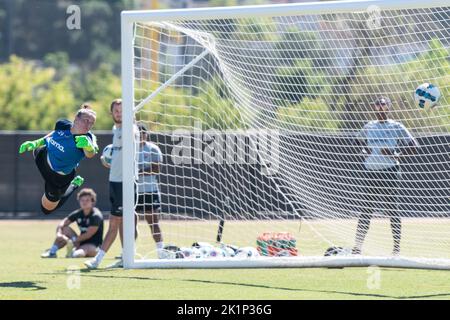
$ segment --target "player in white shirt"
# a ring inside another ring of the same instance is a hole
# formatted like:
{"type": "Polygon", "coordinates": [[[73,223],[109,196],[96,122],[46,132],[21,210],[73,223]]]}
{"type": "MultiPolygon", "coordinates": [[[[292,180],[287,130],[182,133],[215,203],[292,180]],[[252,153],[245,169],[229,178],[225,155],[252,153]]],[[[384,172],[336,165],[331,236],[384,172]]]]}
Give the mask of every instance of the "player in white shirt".
{"type": "Polygon", "coordinates": [[[85,265],[92,270],[98,267],[107,251],[110,249],[116,238],[119,232],[122,240],[123,229],[122,186],[122,103],[121,99],[114,99],[110,106],[110,111],[114,122],[113,131],[113,147],[111,165],[105,162],[103,158],[101,159],[104,166],[110,169],[109,180],[111,211],[109,222],[109,228],[102,245],[96,256],[92,259],[85,262],[85,265]]]}
{"type": "Polygon", "coordinates": [[[378,120],[368,122],[360,132],[356,142],[362,147],[362,151],[365,156],[364,166],[366,170],[365,175],[367,200],[364,205],[364,211],[359,218],[356,231],[355,245],[353,249],[353,254],[360,254],[362,246],[370,225],[370,221],[372,216],[375,211],[381,208],[386,210],[389,215],[390,219],[394,245],[392,255],[398,255],[400,251],[401,229],[401,220],[398,213],[397,199],[398,195],[400,175],[400,164],[399,159],[405,155],[417,153],[418,143],[405,127],[404,125],[396,121],[389,119],[389,112],[392,107],[390,99],[386,97],[380,97],[375,102],[375,112],[378,120]]]}
{"type": "Polygon", "coordinates": [[[140,142],[138,154],[138,184],[137,190],[138,200],[136,208],[136,212],[143,214],[151,230],[158,251],[158,255],[161,259],[161,249],[163,249],[163,241],[161,231],[159,224],[160,194],[158,176],[160,170],[160,166],[163,161],[163,157],[160,148],[152,142],[148,141],[149,139],[148,133],[146,128],[143,124],[139,124],[138,126],[140,134],[140,142]]]}

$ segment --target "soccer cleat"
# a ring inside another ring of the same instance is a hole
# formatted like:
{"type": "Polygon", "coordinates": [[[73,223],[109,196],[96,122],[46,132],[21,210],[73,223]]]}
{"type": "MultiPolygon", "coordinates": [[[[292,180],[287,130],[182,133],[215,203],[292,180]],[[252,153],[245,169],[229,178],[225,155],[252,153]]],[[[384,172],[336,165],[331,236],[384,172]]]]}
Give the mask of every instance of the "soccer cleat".
{"type": "Polygon", "coordinates": [[[76,176],[72,181],[71,184],[73,184],[75,186],[80,187],[84,182],[84,178],[80,176],[76,176]]]}
{"type": "Polygon", "coordinates": [[[74,245],[72,241],[73,240],[68,240],[66,246],[66,258],[72,258],[72,256],[74,245]]]}
{"type": "Polygon", "coordinates": [[[56,253],[52,253],[51,254],[50,249],[48,249],[43,253],[41,254],[41,258],[57,258],[57,257],[56,253]]]}
{"type": "Polygon", "coordinates": [[[123,260],[121,259],[117,261],[112,264],[107,266],[107,268],[123,268],[123,260]]]}
{"type": "Polygon", "coordinates": [[[99,265],[99,264],[95,258],[88,260],[84,262],[85,266],[89,269],[97,269],[99,265]]]}

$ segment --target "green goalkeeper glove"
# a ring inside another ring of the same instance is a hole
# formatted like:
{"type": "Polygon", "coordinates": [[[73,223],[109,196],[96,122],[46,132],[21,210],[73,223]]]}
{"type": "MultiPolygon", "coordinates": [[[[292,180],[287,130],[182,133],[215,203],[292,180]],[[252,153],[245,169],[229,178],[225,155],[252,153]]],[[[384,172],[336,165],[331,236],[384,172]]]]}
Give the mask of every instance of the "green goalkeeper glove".
{"type": "Polygon", "coordinates": [[[76,136],[75,139],[76,143],[76,147],[84,149],[89,152],[92,152],[97,153],[99,150],[99,148],[95,142],[96,141],[93,141],[86,136],[84,135],[80,135],[82,136],[76,136]]]}
{"type": "Polygon", "coordinates": [[[19,152],[20,154],[25,152],[26,151],[32,151],[36,149],[41,146],[45,146],[45,142],[44,138],[42,138],[32,141],[26,141],[20,145],[19,152]]]}

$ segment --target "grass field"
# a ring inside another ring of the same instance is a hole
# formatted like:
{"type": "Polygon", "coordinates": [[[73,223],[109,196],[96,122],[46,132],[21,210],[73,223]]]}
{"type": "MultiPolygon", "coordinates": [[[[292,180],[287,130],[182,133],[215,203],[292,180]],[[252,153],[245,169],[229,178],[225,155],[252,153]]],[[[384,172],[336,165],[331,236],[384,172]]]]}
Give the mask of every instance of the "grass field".
{"type": "MultiPolygon", "coordinates": [[[[324,269],[268,269],[178,270],[141,270],[103,269],[92,271],[84,270],[83,263],[84,259],[68,259],[62,258],[46,260],[39,258],[40,253],[50,245],[57,221],[13,221],[5,220],[0,222],[0,253],[2,260],[0,267],[0,299],[450,299],[449,271],[439,271],[380,268],[379,287],[370,285],[370,270],[366,268],[324,269]]],[[[106,258],[104,265],[113,262],[113,256],[119,253],[118,241],[106,258]]]]}

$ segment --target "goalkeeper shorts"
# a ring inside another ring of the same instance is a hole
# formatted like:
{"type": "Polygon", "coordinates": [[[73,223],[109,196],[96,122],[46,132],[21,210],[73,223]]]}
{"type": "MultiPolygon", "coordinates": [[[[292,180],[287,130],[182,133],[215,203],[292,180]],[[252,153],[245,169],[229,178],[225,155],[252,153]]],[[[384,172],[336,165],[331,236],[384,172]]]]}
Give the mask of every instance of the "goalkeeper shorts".
{"type": "Polygon", "coordinates": [[[44,146],[35,150],[34,154],[35,156],[35,162],[42,176],[45,181],[45,195],[48,200],[52,202],[56,202],[60,200],[62,196],[70,185],[76,174],[74,169],[69,175],[63,175],[56,172],[52,169],[48,163],[47,158],[47,148],[44,146]]]}

